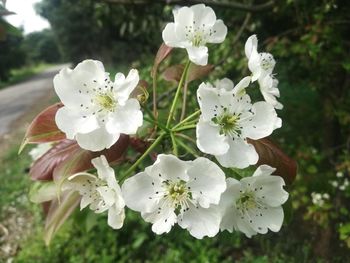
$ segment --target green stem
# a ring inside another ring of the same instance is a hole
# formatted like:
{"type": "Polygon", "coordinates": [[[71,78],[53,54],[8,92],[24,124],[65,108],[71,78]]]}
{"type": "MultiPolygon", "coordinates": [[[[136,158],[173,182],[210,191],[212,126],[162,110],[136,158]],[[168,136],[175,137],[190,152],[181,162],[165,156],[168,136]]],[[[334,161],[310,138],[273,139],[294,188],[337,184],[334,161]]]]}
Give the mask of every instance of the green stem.
{"type": "Polygon", "coordinates": [[[170,132],[170,135],[173,147],[173,152],[175,156],[178,156],[178,151],[177,142],[175,136],[173,132],[170,132]]]}
{"type": "Polygon", "coordinates": [[[120,179],[119,181],[122,181],[130,175],[137,167],[150,153],[162,140],[166,134],[167,133],[161,133],[160,135],[152,144],[138,159],[124,174],[120,179]]]}
{"type": "Polygon", "coordinates": [[[157,110],[157,71],[159,70],[155,70],[153,77],[153,95],[152,93],[153,100],[153,113],[154,119],[158,120],[157,119],[158,115],[157,110]]]}
{"type": "Polygon", "coordinates": [[[180,80],[178,85],[177,89],[172,105],[170,109],[169,115],[167,120],[166,127],[169,128],[171,121],[173,117],[174,113],[177,103],[178,100],[181,92],[181,87],[182,87],[185,80],[186,80],[189,67],[191,62],[188,60],[186,64],[180,80]]]}
{"type": "Polygon", "coordinates": [[[202,112],[199,110],[197,110],[197,111],[193,113],[177,124],[172,128],[175,129],[180,126],[184,124],[190,120],[194,118],[202,112]]]}
{"type": "Polygon", "coordinates": [[[177,141],[177,142],[179,145],[180,146],[191,154],[195,157],[196,157],[200,156],[195,152],[197,151],[194,150],[190,147],[180,140],[177,141]]]}
{"type": "Polygon", "coordinates": [[[196,128],[196,125],[185,125],[187,126],[183,126],[175,129],[172,129],[173,132],[177,132],[185,130],[192,129],[196,128]]]}

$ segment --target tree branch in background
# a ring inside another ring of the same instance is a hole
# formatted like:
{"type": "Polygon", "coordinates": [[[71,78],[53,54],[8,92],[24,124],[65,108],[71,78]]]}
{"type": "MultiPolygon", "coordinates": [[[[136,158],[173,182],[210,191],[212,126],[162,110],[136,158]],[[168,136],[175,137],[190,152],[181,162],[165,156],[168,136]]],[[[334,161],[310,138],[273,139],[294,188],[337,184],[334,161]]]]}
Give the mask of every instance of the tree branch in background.
{"type": "Polygon", "coordinates": [[[168,5],[175,5],[179,4],[180,5],[197,4],[202,3],[211,6],[221,7],[228,8],[232,8],[243,11],[254,12],[258,12],[266,10],[271,8],[275,4],[275,0],[271,0],[263,4],[251,5],[244,4],[232,1],[220,1],[220,2],[212,0],[102,0],[100,1],[118,4],[131,5],[146,5],[158,3],[162,3],[168,5]]]}
{"type": "MultiPolygon", "coordinates": [[[[240,38],[244,30],[247,26],[251,18],[251,12],[248,12],[246,15],[244,20],[235,37],[232,42],[231,44],[232,48],[240,38]]],[[[224,58],[215,65],[215,67],[220,66],[226,62],[227,58],[227,56],[224,58]]]]}

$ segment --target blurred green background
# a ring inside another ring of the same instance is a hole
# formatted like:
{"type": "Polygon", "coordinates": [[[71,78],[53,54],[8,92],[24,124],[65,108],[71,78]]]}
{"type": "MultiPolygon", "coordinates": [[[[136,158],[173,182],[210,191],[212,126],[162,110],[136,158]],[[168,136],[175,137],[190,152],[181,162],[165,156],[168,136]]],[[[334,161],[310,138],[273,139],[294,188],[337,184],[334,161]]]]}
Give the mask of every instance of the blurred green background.
{"type": "MultiPolygon", "coordinates": [[[[105,217],[98,217],[87,211],[75,214],[64,226],[47,249],[42,239],[44,219],[39,206],[29,203],[27,197],[30,181],[26,173],[31,161],[27,151],[18,158],[17,153],[19,139],[13,141],[12,146],[1,153],[0,218],[1,226],[6,227],[12,217],[18,218],[11,208],[19,209],[21,217],[28,226],[23,228],[12,241],[0,238],[0,262],[15,262],[290,262],[350,262],[350,98],[350,0],[313,0],[240,1],[238,5],[234,2],[226,0],[208,1],[208,3],[229,28],[229,35],[223,44],[210,46],[209,63],[216,65],[215,69],[208,79],[228,77],[236,83],[243,77],[249,74],[244,53],[244,43],[251,34],[257,34],[259,39],[259,50],[272,53],[277,61],[276,70],[284,110],[278,112],[283,120],[283,127],[275,132],[273,138],[292,157],[297,160],[299,168],[297,179],[289,188],[290,200],[285,207],[286,217],[285,223],[280,232],[257,236],[249,239],[238,233],[219,233],[216,238],[195,239],[176,226],[169,234],[157,236],[151,232],[151,226],[143,222],[138,214],[128,211],[125,226],[116,232],[107,226],[105,217]]],[[[121,0],[44,0],[36,5],[36,11],[50,22],[51,28],[24,35],[21,30],[12,26],[0,17],[0,88],[36,73],[45,65],[66,62],[77,63],[86,58],[92,58],[102,60],[110,72],[121,71],[125,73],[132,67],[139,69],[142,79],[151,82],[150,72],[156,51],[162,42],[161,32],[166,23],[173,20],[172,11],[176,3],[189,5],[201,1],[121,0]]],[[[160,71],[186,57],[184,50],[176,50],[174,56],[161,67],[160,71]]],[[[173,87],[161,79],[160,93],[166,92],[173,87]]],[[[194,93],[200,81],[190,84],[190,90],[194,93]]],[[[192,106],[197,104],[193,95],[192,106]]]]}

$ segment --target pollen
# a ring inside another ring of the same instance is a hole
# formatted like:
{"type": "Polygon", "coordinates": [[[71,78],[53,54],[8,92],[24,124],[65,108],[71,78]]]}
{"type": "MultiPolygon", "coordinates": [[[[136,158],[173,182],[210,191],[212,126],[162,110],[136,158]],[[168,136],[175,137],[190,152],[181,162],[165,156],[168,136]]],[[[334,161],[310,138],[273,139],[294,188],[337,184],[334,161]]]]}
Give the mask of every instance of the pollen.
{"type": "Polygon", "coordinates": [[[97,104],[103,109],[107,111],[114,111],[117,103],[116,104],[116,100],[113,98],[112,94],[107,93],[103,93],[98,95],[97,95],[95,99],[97,104]]]}
{"type": "Polygon", "coordinates": [[[220,134],[228,135],[233,137],[235,134],[236,136],[240,134],[240,131],[238,123],[240,119],[238,115],[232,114],[227,111],[226,108],[225,108],[223,112],[220,116],[215,117],[212,121],[220,126],[220,134]]]}

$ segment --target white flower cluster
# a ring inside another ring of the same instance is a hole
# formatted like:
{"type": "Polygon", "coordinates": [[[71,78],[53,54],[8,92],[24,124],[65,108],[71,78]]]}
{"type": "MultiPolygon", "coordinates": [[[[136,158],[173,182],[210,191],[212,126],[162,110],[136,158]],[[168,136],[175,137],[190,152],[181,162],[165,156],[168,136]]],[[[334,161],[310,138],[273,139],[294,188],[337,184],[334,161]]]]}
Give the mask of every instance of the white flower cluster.
{"type": "Polygon", "coordinates": [[[321,207],[324,206],[325,202],[330,199],[330,197],[328,193],[322,193],[324,194],[313,192],[311,194],[312,199],[312,203],[317,206],[321,207]]]}
{"type": "MultiPolygon", "coordinates": [[[[279,231],[283,222],[283,212],[282,205],[288,198],[288,193],[282,188],[285,184],[281,176],[271,175],[276,169],[266,165],[259,166],[252,176],[238,180],[226,177],[221,167],[207,158],[202,157],[189,161],[180,160],[176,155],[159,154],[155,163],[139,173],[126,179],[120,188],[113,171],[104,156],[91,160],[99,176],[87,173],[74,174],[68,178],[72,188],[82,196],[80,205],[81,209],[88,207],[98,214],[108,210],[108,224],[115,229],[122,227],[125,215],[124,207],[140,212],[143,219],[152,224],[152,229],[156,234],[168,233],[176,223],[196,238],[213,237],[220,231],[242,231],[248,238],[258,233],[263,234],[270,230],[275,232],[279,231]]],[[[283,107],[276,99],[279,95],[277,81],[272,74],[276,62],[270,53],[257,53],[257,39],[255,34],[248,39],[245,50],[252,75],[244,78],[235,86],[230,79],[221,79],[214,84],[202,83],[196,92],[201,114],[196,129],[197,145],[201,152],[215,156],[220,165],[227,168],[244,168],[257,163],[259,157],[254,147],[248,139],[256,140],[268,136],[276,129],[282,126],[282,122],[275,110],[283,107]],[[257,79],[265,101],[252,102],[245,89],[257,79]]],[[[56,123],[69,139],[75,139],[82,148],[93,151],[99,151],[112,146],[118,139],[121,133],[134,134],[144,121],[138,100],[129,97],[139,82],[138,72],[132,68],[127,77],[118,72],[113,83],[100,61],[86,60],[72,69],[63,69],[54,79],[55,89],[64,106],[56,113],[56,123]]],[[[167,24],[163,32],[163,39],[167,46],[185,48],[191,61],[199,65],[206,65],[208,61],[208,49],[205,44],[223,42],[227,33],[227,28],[221,20],[217,20],[214,12],[210,7],[201,4],[190,7],[183,7],[174,11],[174,22],[167,24]]]]}
{"type": "Polygon", "coordinates": [[[330,181],[330,183],[334,188],[338,188],[339,190],[344,191],[347,189],[350,184],[350,183],[348,178],[344,178],[344,173],[340,171],[339,170],[336,174],[337,179],[335,180],[330,181]]]}

